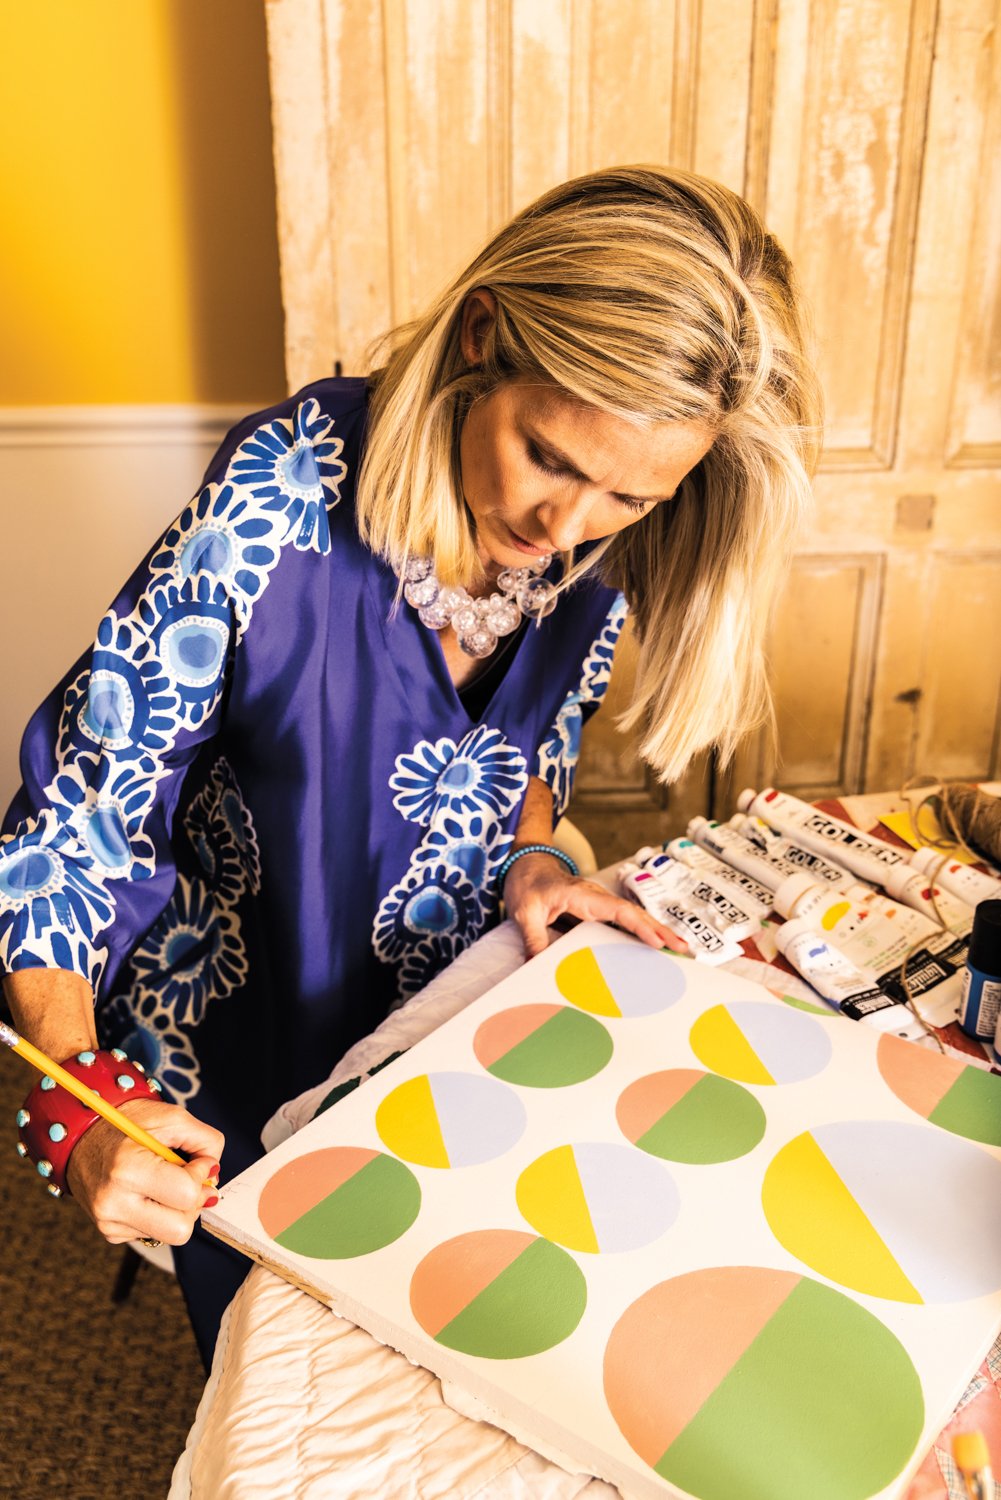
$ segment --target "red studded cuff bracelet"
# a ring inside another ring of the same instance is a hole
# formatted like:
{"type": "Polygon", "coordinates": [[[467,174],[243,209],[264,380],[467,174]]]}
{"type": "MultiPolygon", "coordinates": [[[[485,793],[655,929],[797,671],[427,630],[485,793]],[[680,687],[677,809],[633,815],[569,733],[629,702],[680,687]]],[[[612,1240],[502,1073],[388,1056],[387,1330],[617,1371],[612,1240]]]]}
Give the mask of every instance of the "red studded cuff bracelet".
{"type": "MultiPolygon", "coordinates": [[[[82,1136],[101,1117],[46,1074],[31,1091],[17,1115],[19,1131],[18,1153],[35,1164],[38,1172],[48,1183],[48,1191],[57,1198],[68,1192],[66,1171],[71,1153],[82,1136]]],[[[156,1079],[146,1079],[141,1065],[131,1063],[124,1052],[116,1049],[109,1051],[82,1051],[60,1065],[100,1095],[102,1099],[116,1107],[132,1099],[158,1097],[161,1088],[156,1079]]]]}

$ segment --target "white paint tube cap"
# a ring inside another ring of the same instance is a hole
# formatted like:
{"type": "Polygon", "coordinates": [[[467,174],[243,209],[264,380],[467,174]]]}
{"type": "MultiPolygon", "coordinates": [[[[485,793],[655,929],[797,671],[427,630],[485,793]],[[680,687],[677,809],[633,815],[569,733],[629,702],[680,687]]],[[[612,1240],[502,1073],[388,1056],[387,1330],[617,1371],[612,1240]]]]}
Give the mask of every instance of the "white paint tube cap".
{"type": "Polygon", "coordinates": [[[782,926],[772,928],[772,934],[777,950],[785,956],[788,946],[799,936],[804,933],[810,933],[815,937],[819,937],[808,922],[799,919],[784,922],[782,926]]]}
{"type": "Polygon", "coordinates": [[[738,811],[742,814],[746,813],[758,794],[752,789],[746,789],[738,796],[736,806],[738,811]]]}
{"type": "Polygon", "coordinates": [[[686,833],[689,840],[693,839],[694,835],[693,831],[708,825],[708,820],[702,816],[697,816],[690,821],[687,827],[686,833]]]}
{"type": "Polygon", "coordinates": [[[884,888],[890,896],[898,900],[903,899],[904,889],[918,876],[918,872],[909,863],[903,862],[883,870],[882,881],[884,888]]]}
{"type": "Polygon", "coordinates": [[[943,851],[938,851],[926,846],[915,850],[911,855],[909,861],[911,867],[922,873],[929,874],[948,865],[950,861],[949,856],[943,851]]]}
{"type": "Polygon", "coordinates": [[[642,865],[656,854],[661,852],[660,847],[648,846],[643,846],[631,857],[638,865],[642,865]]]}
{"type": "Polygon", "coordinates": [[[798,871],[785,878],[774,893],[774,909],[784,918],[789,918],[796,903],[807,891],[814,888],[818,883],[816,879],[806,871],[798,871]]]}

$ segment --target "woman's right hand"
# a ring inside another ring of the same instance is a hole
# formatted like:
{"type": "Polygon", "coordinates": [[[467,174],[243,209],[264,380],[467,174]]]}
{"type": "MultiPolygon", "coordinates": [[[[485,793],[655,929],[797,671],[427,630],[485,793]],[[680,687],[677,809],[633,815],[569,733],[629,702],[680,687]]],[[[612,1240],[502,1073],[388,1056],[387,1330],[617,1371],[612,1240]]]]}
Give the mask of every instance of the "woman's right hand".
{"type": "Polygon", "coordinates": [[[217,1202],[216,1185],[225,1136],[178,1106],[153,1099],[137,1099],[120,1108],[163,1144],[193,1155],[186,1165],[171,1164],[138,1144],[101,1118],[80,1138],[69,1159],[66,1177],[72,1194],[109,1242],[117,1244],[145,1237],[173,1245],[186,1244],[201,1209],[217,1202]]]}

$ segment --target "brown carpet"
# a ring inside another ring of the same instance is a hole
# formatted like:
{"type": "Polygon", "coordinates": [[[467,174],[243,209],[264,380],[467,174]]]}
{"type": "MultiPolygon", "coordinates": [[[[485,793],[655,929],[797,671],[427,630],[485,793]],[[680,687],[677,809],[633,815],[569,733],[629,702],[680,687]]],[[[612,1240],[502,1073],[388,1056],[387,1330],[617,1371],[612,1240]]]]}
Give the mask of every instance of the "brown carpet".
{"type": "Polygon", "coordinates": [[[72,1199],[53,1200],[32,1167],[16,1155],[15,1113],[31,1083],[32,1073],[22,1061],[0,1045],[0,1498],[15,1500],[164,1500],[204,1384],[204,1374],[176,1280],[143,1262],[128,1300],[116,1308],[110,1299],[124,1251],[108,1245],[72,1199]]]}

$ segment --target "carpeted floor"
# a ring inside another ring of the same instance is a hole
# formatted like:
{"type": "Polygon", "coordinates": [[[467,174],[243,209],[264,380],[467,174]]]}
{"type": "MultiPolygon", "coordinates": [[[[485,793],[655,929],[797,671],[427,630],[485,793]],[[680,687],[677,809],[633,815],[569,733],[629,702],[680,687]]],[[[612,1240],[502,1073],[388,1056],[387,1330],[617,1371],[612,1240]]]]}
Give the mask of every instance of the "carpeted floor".
{"type": "Polygon", "coordinates": [[[30,1085],[31,1072],[23,1062],[0,1045],[0,1497],[4,1500],[164,1500],[204,1383],[204,1375],[176,1281],[144,1262],[128,1300],[116,1308],[110,1300],[123,1252],[107,1244],[72,1199],[53,1200],[34,1171],[16,1155],[15,1113],[30,1085]]]}

